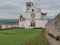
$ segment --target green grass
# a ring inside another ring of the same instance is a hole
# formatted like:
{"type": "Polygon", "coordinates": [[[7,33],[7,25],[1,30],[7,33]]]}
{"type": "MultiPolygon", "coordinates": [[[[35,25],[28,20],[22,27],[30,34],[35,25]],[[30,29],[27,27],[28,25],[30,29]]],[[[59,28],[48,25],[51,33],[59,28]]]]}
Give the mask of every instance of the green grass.
{"type": "Polygon", "coordinates": [[[45,33],[41,33],[41,34],[28,42],[25,43],[25,45],[50,45],[50,44],[46,38],[44,34],[45,33]]]}
{"type": "Polygon", "coordinates": [[[4,30],[0,31],[0,45],[15,45],[26,44],[24,43],[31,41],[29,40],[33,40],[33,39],[41,34],[42,34],[43,30],[42,32],[42,29],[12,29],[8,30],[4,30]]]}

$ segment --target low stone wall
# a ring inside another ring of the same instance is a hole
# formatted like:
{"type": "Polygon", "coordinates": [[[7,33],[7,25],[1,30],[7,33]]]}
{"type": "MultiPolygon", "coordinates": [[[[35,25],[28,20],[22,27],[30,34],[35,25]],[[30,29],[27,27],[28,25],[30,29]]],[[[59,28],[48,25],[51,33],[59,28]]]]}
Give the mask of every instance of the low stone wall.
{"type": "Polygon", "coordinates": [[[18,24],[2,24],[1,27],[3,29],[11,28],[18,27],[18,24]]]}
{"type": "Polygon", "coordinates": [[[55,21],[53,20],[49,22],[46,26],[46,31],[49,33],[53,34],[54,36],[58,36],[59,34],[58,35],[58,30],[55,25],[55,21]]]}

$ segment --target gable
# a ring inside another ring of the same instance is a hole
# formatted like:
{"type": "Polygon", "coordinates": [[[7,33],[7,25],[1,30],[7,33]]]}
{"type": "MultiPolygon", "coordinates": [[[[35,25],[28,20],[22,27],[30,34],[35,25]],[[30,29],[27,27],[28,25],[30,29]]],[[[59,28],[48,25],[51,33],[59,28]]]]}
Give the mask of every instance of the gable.
{"type": "Polygon", "coordinates": [[[34,6],[33,6],[26,12],[33,12],[31,11],[37,12],[41,12],[34,6]]]}

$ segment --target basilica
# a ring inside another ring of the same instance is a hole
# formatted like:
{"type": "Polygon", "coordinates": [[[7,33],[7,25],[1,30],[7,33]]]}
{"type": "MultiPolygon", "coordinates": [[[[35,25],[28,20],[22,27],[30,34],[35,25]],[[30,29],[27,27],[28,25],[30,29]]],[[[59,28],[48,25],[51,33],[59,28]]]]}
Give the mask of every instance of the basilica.
{"type": "Polygon", "coordinates": [[[46,25],[48,21],[47,18],[47,13],[42,12],[40,8],[39,9],[31,2],[26,2],[26,14],[25,12],[26,16],[25,18],[23,15],[20,15],[19,20],[19,26],[18,24],[19,27],[30,28],[41,28],[39,27],[45,28],[46,25]]]}

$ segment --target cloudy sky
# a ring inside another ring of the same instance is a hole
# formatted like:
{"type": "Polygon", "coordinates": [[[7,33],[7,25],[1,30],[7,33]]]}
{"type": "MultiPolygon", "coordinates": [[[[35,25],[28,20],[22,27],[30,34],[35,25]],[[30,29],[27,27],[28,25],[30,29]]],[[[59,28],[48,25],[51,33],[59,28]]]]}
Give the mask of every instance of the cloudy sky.
{"type": "MultiPolygon", "coordinates": [[[[22,14],[24,15],[25,11],[25,3],[29,0],[4,0],[0,0],[0,19],[17,19],[21,13],[22,14]]],[[[41,8],[43,12],[47,12],[49,18],[50,17],[51,18],[56,16],[56,13],[57,15],[60,11],[60,0],[30,0],[31,2],[33,2],[36,6],[37,8],[41,8]]]]}

